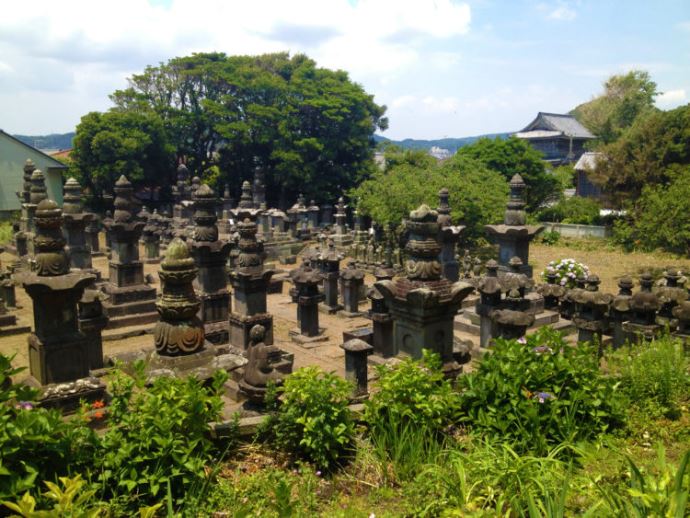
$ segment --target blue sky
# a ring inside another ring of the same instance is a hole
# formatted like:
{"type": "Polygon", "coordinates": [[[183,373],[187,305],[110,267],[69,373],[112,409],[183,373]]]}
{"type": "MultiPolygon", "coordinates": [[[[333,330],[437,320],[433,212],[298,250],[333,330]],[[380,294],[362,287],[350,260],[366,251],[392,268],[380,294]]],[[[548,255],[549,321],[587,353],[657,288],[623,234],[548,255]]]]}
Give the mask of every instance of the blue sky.
{"type": "Polygon", "coordinates": [[[85,0],[7,2],[0,23],[0,128],[12,133],[34,134],[71,131],[86,112],[109,108],[108,93],[125,86],[127,77],[149,65],[191,52],[217,50],[232,54],[251,54],[279,51],[304,52],[324,67],[345,69],[381,104],[387,104],[391,128],[383,134],[393,139],[456,137],[521,129],[540,111],[565,112],[601,91],[603,81],[612,74],[641,69],[649,71],[663,93],[656,104],[665,110],[690,101],[690,1],[522,0],[505,1],[397,0],[120,0],[116,2],[85,0]]]}

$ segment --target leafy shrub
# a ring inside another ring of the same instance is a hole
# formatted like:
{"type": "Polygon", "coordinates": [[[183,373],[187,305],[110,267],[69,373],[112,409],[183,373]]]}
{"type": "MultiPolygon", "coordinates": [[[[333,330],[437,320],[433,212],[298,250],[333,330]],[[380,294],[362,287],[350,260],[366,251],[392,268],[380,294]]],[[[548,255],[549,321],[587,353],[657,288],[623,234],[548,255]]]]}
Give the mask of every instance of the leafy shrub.
{"type": "Polygon", "coordinates": [[[333,373],[328,373],[314,366],[299,369],[286,378],[284,384],[275,390],[280,394],[280,405],[276,414],[267,427],[279,448],[310,461],[321,469],[333,469],[344,457],[352,444],[354,433],[354,425],[348,405],[352,388],[349,383],[333,373]]]}
{"type": "Polygon", "coordinates": [[[614,381],[600,374],[596,352],[586,344],[573,347],[567,345],[561,334],[549,328],[542,328],[523,342],[512,340],[497,340],[493,351],[482,360],[476,371],[459,379],[461,412],[460,422],[485,435],[508,441],[517,451],[543,454],[559,443],[588,439],[619,425],[622,419],[623,404],[614,381]]]}
{"type": "Polygon", "coordinates": [[[441,362],[438,355],[425,350],[423,361],[406,359],[394,366],[382,365],[376,367],[378,378],[377,389],[365,404],[365,419],[370,429],[385,428],[391,423],[408,423],[417,428],[424,428],[432,433],[439,430],[450,422],[458,406],[458,396],[441,371],[441,362]]]}
{"type": "Polygon", "coordinates": [[[690,492],[690,451],[686,452],[677,468],[666,461],[665,450],[661,444],[657,449],[657,461],[654,472],[646,473],[627,456],[628,469],[625,477],[629,482],[624,494],[605,488],[599,488],[603,498],[599,504],[597,513],[602,514],[605,510],[607,515],[613,516],[666,517],[681,517],[690,515],[690,503],[688,499],[690,492]]]}
{"type": "Polygon", "coordinates": [[[439,356],[425,350],[423,361],[407,359],[393,366],[381,365],[376,368],[378,376],[377,389],[365,404],[365,418],[373,451],[377,460],[383,467],[381,471],[388,483],[395,483],[413,478],[422,467],[433,460],[441,449],[441,430],[449,424],[458,408],[458,396],[441,372],[441,362],[439,356]]]}
{"type": "Polygon", "coordinates": [[[540,234],[540,243],[550,246],[557,244],[560,241],[561,235],[558,231],[546,231],[540,234]]]}
{"type": "Polygon", "coordinates": [[[568,258],[557,261],[550,261],[545,269],[541,274],[542,279],[546,282],[548,273],[556,273],[557,277],[557,282],[563,286],[570,288],[575,287],[575,282],[576,278],[582,275],[586,278],[589,274],[589,267],[572,259],[568,258]]]}
{"type": "Polygon", "coordinates": [[[111,389],[113,396],[109,417],[109,427],[102,439],[102,457],[96,461],[104,498],[118,498],[126,508],[135,509],[140,505],[153,504],[163,499],[167,490],[174,504],[182,504],[189,488],[204,484],[206,467],[216,450],[208,435],[208,423],[218,418],[222,409],[221,392],[228,375],[221,371],[217,372],[208,388],[195,378],[180,379],[171,377],[158,377],[150,387],[144,390],[145,381],[142,365],[138,365],[134,378],[118,372],[114,378],[111,389]]]}
{"type": "Polygon", "coordinates": [[[671,416],[678,412],[678,402],[687,396],[690,385],[690,375],[688,371],[688,362],[682,343],[667,336],[654,341],[644,347],[617,350],[610,359],[611,363],[618,366],[620,373],[621,388],[628,396],[633,405],[656,416],[662,415],[671,416]]]}
{"type": "Polygon", "coordinates": [[[15,500],[23,493],[34,488],[38,480],[53,481],[57,476],[80,471],[91,461],[96,443],[95,434],[78,418],[65,422],[58,410],[50,410],[36,407],[33,402],[37,396],[37,391],[24,385],[13,384],[10,378],[24,370],[11,368],[11,359],[0,354],[0,499],[15,500]]]}
{"type": "MultiPolygon", "coordinates": [[[[420,471],[414,482],[412,492],[417,502],[416,516],[527,516],[530,506],[543,507],[549,501],[558,501],[552,508],[565,507],[563,490],[567,487],[567,465],[560,460],[563,447],[557,447],[545,456],[520,455],[505,443],[493,444],[487,440],[466,449],[455,446],[443,452],[435,463],[430,464],[420,471]]],[[[544,513],[531,516],[559,516],[544,513]]]]}
{"type": "Polygon", "coordinates": [[[600,205],[597,201],[590,198],[586,198],[575,196],[562,200],[551,206],[539,210],[538,219],[541,221],[559,222],[569,224],[576,224],[593,225],[600,224],[600,205]]]}

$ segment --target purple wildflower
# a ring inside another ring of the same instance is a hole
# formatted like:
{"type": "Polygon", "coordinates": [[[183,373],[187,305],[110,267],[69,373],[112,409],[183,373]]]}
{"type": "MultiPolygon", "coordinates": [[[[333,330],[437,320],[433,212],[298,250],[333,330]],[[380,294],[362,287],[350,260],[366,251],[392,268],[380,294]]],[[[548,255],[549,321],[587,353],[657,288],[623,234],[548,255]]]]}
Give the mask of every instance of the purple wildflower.
{"type": "Polygon", "coordinates": [[[32,403],[27,401],[20,401],[16,406],[17,409],[27,410],[31,410],[34,408],[32,403]]]}
{"type": "Polygon", "coordinates": [[[527,342],[526,338],[524,336],[517,339],[517,342],[521,344],[526,344],[527,342]]]}
{"type": "Polygon", "coordinates": [[[551,399],[555,399],[554,395],[547,392],[539,392],[534,395],[535,399],[537,399],[540,404],[542,404],[547,400],[551,399]]]}

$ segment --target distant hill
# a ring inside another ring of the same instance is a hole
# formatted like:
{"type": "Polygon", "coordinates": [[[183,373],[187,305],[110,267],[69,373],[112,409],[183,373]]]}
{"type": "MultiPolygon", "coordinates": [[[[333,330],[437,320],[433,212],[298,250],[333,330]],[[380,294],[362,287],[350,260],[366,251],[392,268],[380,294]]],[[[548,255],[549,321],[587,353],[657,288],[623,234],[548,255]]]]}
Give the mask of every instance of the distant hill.
{"type": "Polygon", "coordinates": [[[72,142],[75,135],[74,131],[69,133],[59,134],[54,134],[38,136],[12,135],[17,139],[29,145],[42,150],[60,150],[72,148],[72,142]]]}
{"type": "Polygon", "coordinates": [[[502,133],[495,133],[476,136],[457,138],[447,138],[432,140],[405,139],[400,141],[392,140],[380,135],[374,135],[374,138],[377,143],[386,142],[396,145],[404,149],[417,149],[428,150],[435,146],[441,148],[448,149],[451,153],[455,153],[461,147],[472,144],[481,138],[500,138],[504,139],[509,137],[512,132],[506,132],[502,133]]]}
{"type": "MultiPolygon", "coordinates": [[[[511,133],[505,132],[458,138],[447,138],[432,140],[421,140],[415,139],[393,140],[380,135],[374,135],[374,139],[377,143],[384,142],[389,142],[398,146],[404,149],[417,149],[428,150],[435,146],[446,149],[453,153],[463,146],[471,144],[482,138],[507,138],[511,133]]],[[[72,147],[72,143],[75,133],[71,132],[63,134],[55,134],[36,136],[14,135],[14,137],[34,147],[41,149],[68,149],[72,147]]]]}

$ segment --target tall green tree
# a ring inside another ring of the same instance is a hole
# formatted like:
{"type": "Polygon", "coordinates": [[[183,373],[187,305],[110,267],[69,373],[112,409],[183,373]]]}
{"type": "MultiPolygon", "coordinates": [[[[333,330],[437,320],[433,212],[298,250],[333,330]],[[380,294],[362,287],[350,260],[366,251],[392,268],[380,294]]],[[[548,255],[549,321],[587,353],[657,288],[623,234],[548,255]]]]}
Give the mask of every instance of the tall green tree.
{"type": "Polygon", "coordinates": [[[114,184],[121,175],[125,175],[136,187],[156,187],[169,185],[170,175],[174,168],[174,149],[170,143],[162,120],[157,114],[150,112],[111,111],[106,113],[92,112],[84,116],[79,123],[73,143],[74,147],[71,157],[70,171],[91,194],[96,198],[96,203],[105,194],[112,193],[114,184]]]}
{"type": "Polygon", "coordinates": [[[434,208],[438,205],[438,191],[444,187],[449,189],[452,221],[467,226],[463,237],[472,240],[484,235],[484,225],[498,222],[502,219],[507,199],[508,184],[500,173],[491,170],[476,160],[458,154],[440,164],[424,151],[394,151],[392,157],[387,153],[387,167],[383,170],[377,170],[350,193],[352,198],[357,200],[359,209],[378,223],[397,225],[423,202],[434,208]]]}
{"type": "Polygon", "coordinates": [[[597,136],[600,141],[605,144],[611,143],[620,137],[625,129],[631,126],[638,118],[656,110],[654,106],[654,98],[658,95],[657,86],[647,71],[633,70],[625,74],[611,76],[604,84],[604,92],[590,101],[577,106],[571,113],[584,125],[597,136]]]}
{"type": "Polygon", "coordinates": [[[256,162],[265,170],[269,201],[284,205],[292,202],[298,191],[321,201],[333,201],[341,189],[351,188],[360,178],[362,171],[369,171],[374,144],[373,134],[376,129],[386,130],[385,107],[376,105],[370,96],[344,72],[318,68],[313,60],[300,54],[291,57],[286,53],[257,56],[226,56],[220,52],[172,59],[132,77],[128,89],[115,92],[111,97],[119,111],[153,111],[161,117],[179,156],[184,156],[191,170],[203,177],[220,167],[220,182],[228,182],[238,190],[241,180],[250,178],[256,162]]]}
{"type": "Polygon", "coordinates": [[[542,154],[533,148],[524,140],[512,136],[507,139],[498,138],[494,139],[482,138],[472,144],[459,149],[457,155],[474,159],[488,168],[501,174],[506,182],[516,173],[521,175],[527,185],[525,197],[526,195],[527,209],[536,211],[542,203],[549,199],[559,196],[561,191],[559,179],[547,173],[542,154]]]}
{"type": "Polygon", "coordinates": [[[626,130],[618,140],[600,148],[602,158],[597,161],[596,170],[591,173],[593,180],[602,187],[612,203],[617,206],[622,206],[627,202],[634,202],[641,196],[644,186],[667,185],[671,180],[670,172],[680,166],[690,165],[690,104],[668,111],[653,111],[643,117],[639,117],[630,128],[626,130]]]}

